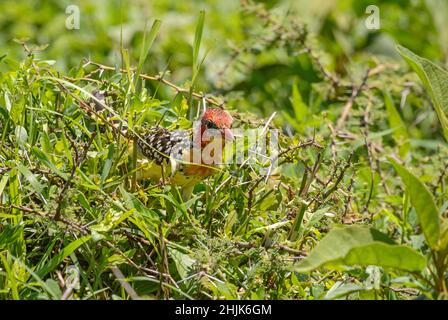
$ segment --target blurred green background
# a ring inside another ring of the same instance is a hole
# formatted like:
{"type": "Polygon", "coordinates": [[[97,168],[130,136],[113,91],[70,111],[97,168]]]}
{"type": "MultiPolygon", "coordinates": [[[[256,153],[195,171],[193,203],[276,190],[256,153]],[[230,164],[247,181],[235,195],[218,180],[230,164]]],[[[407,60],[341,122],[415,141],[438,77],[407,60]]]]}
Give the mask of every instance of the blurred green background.
{"type": "MultiPolygon", "coordinates": [[[[37,55],[41,59],[55,60],[57,69],[63,73],[80,64],[87,58],[100,63],[111,65],[121,65],[120,38],[122,33],[123,44],[130,52],[133,66],[137,63],[146,21],[150,27],[154,19],[160,19],[162,24],[143,71],[148,74],[156,74],[168,70],[170,79],[181,86],[191,80],[192,46],[196,26],[200,10],[205,10],[206,14],[200,57],[206,55],[196,87],[200,91],[224,95],[238,110],[250,110],[264,117],[279,109],[291,113],[292,108],[290,102],[292,84],[297,80],[302,95],[311,108],[321,100],[332,100],[312,96],[311,85],[322,81],[322,77],[300,48],[289,48],[288,40],[275,39],[275,29],[266,25],[263,20],[247,11],[239,0],[221,1],[217,0],[195,1],[101,0],[97,1],[83,0],[73,1],[1,0],[0,5],[0,56],[7,54],[8,58],[19,59],[25,55],[21,46],[12,40],[27,38],[29,43],[49,46],[37,55]],[[66,8],[74,4],[80,8],[80,30],[68,30],[65,26],[67,17],[66,8]]],[[[444,0],[398,0],[394,1],[366,0],[316,0],[276,1],[257,1],[275,14],[279,24],[294,32],[294,24],[307,27],[309,33],[308,42],[318,54],[326,68],[342,77],[357,75],[374,61],[402,63],[395,50],[397,42],[422,56],[444,64],[448,55],[448,32],[444,24],[448,19],[448,2],[444,0]],[[369,30],[365,27],[366,9],[370,4],[380,7],[381,26],[379,30],[369,30]]]]}
{"type": "MultiPolygon", "coordinates": [[[[215,0],[199,1],[97,0],[60,1],[56,0],[1,0],[0,5],[0,47],[2,52],[15,56],[20,55],[21,49],[11,41],[15,38],[29,38],[31,42],[50,45],[44,54],[45,58],[57,59],[59,65],[62,69],[77,65],[81,59],[88,56],[106,62],[116,62],[120,43],[120,28],[123,27],[123,44],[137,54],[145,21],[151,21],[156,18],[163,22],[155,48],[153,58],[149,63],[154,69],[170,57],[174,66],[189,66],[191,59],[191,49],[197,17],[200,10],[205,10],[207,14],[204,40],[205,47],[212,50],[206,61],[206,69],[213,68],[223,63],[230,42],[237,46],[251,38],[250,31],[259,22],[246,16],[240,10],[241,6],[239,0],[221,1],[215,0]],[[71,5],[79,6],[81,17],[79,30],[69,30],[65,29],[66,8],[71,5]]],[[[448,35],[445,26],[448,4],[443,0],[397,0],[393,1],[367,0],[312,0],[302,0],[288,1],[259,1],[269,8],[273,8],[280,13],[286,14],[289,10],[298,22],[304,22],[308,24],[310,31],[318,35],[319,44],[329,53],[337,57],[344,56],[348,57],[374,52],[378,54],[393,55],[393,45],[398,42],[419,54],[432,59],[442,59],[447,55],[448,35]],[[364,21],[367,16],[365,10],[370,5],[376,5],[380,8],[381,18],[381,27],[379,31],[372,32],[365,28],[364,21]]]]}

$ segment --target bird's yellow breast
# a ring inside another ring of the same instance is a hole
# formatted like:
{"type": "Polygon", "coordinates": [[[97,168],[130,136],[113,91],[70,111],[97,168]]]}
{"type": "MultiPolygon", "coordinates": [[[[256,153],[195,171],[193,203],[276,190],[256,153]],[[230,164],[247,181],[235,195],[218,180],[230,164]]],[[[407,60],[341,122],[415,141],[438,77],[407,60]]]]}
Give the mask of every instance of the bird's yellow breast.
{"type": "Polygon", "coordinates": [[[178,161],[171,159],[165,165],[160,165],[146,158],[139,155],[137,161],[137,180],[141,181],[148,179],[158,182],[162,179],[169,179],[169,183],[180,186],[187,186],[196,184],[205,178],[218,172],[219,172],[219,168],[207,165],[195,163],[192,161],[191,152],[186,150],[182,156],[182,160],[178,161]]]}

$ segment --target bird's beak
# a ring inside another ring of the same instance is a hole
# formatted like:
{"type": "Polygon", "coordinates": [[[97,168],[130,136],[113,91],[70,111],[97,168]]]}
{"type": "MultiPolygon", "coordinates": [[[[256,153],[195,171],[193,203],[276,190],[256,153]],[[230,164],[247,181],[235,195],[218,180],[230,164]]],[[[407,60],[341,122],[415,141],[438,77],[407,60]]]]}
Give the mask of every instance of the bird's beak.
{"type": "Polygon", "coordinates": [[[234,136],[231,129],[230,128],[226,128],[222,130],[224,131],[224,134],[225,142],[229,142],[234,140],[234,136]]]}

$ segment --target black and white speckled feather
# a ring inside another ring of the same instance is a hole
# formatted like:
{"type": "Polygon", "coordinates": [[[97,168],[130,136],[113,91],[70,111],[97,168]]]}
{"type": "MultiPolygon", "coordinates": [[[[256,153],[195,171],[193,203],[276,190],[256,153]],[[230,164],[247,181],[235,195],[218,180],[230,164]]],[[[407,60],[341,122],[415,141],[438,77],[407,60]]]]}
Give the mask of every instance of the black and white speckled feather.
{"type": "Polygon", "coordinates": [[[149,129],[147,133],[142,136],[143,139],[138,139],[137,142],[138,150],[142,155],[160,165],[164,163],[168,163],[170,158],[177,160],[182,160],[182,157],[185,150],[190,150],[193,146],[191,131],[181,130],[175,130],[171,131],[160,127],[154,127],[149,129]]]}
{"type": "Polygon", "coordinates": [[[105,108],[106,105],[105,96],[102,92],[96,91],[92,95],[102,103],[100,104],[92,98],[89,104],[93,112],[89,112],[90,116],[95,119],[101,117],[100,121],[103,122],[106,120],[108,124],[120,131],[122,135],[131,138],[135,138],[137,142],[138,152],[149,160],[154,162],[159,165],[168,163],[173,160],[182,160],[183,155],[185,150],[191,149],[193,145],[191,131],[183,130],[170,130],[160,127],[153,127],[136,137],[130,132],[128,132],[128,127],[126,122],[118,119],[112,115],[110,111],[105,108]]]}

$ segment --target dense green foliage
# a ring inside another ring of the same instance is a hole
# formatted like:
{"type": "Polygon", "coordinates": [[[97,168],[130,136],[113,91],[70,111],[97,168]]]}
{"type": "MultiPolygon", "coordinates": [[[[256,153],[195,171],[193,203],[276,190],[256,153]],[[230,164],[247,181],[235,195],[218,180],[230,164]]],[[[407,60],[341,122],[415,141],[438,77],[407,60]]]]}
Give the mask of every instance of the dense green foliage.
{"type": "Polygon", "coordinates": [[[47,1],[3,0],[0,4],[0,206],[0,299],[134,299],[138,298],[211,299],[411,299],[422,296],[432,299],[448,299],[447,277],[448,253],[448,146],[448,74],[445,70],[448,57],[448,6],[445,0],[420,0],[262,1],[112,1],[47,1]],[[235,128],[280,128],[279,167],[267,178],[261,174],[262,166],[231,164],[223,172],[196,185],[192,198],[184,203],[176,186],[148,181],[135,182],[135,162],[127,141],[110,128],[103,128],[79,107],[96,88],[109,92],[108,105],[135,130],[158,123],[168,128],[188,128],[201,105],[224,105],[236,120],[235,128]],[[380,8],[381,26],[378,31],[365,28],[366,8],[373,3],[380,8]],[[80,6],[80,29],[70,30],[66,28],[67,5],[80,6]]]}

